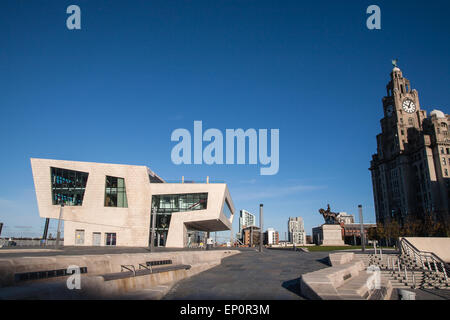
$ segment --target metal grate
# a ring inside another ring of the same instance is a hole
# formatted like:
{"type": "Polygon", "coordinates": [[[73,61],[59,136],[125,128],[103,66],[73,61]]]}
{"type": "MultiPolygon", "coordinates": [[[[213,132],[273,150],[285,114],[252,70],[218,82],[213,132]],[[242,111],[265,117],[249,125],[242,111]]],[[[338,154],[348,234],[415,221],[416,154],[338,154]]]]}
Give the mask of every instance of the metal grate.
{"type": "MultiPolygon", "coordinates": [[[[38,271],[33,272],[17,273],[15,275],[15,281],[17,282],[33,280],[38,280],[52,278],[72,275],[75,271],[71,273],[67,272],[67,270],[65,269],[54,269],[56,270],[38,271]]],[[[86,267],[80,267],[80,274],[84,274],[88,272],[86,267]]]]}

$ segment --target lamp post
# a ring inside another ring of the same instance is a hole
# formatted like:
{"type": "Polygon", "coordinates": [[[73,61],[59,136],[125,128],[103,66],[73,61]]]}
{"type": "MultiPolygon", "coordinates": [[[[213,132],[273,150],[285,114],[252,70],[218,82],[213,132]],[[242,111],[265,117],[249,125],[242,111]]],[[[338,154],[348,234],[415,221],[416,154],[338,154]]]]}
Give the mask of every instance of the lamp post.
{"type": "Polygon", "coordinates": [[[156,216],[156,207],[153,207],[152,212],[152,222],[151,235],[150,248],[150,252],[153,252],[154,250],[155,234],[156,216]]]}
{"type": "Polygon", "coordinates": [[[61,229],[61,222],[63,213],[64,203],[62,199],[61,200],[61,204],[59,216],[58,221],[57,232],[56,245],[55,243],[56,248],[59,248],[60,237],[61,229]]]}
{"type": "Polygon", "coordinates": [[[263,204],[260,204],[260,239],[259,248],[259,252],[262,252],[263,238],[263,204]]]}
{"type": "MultiPolygon", "coordinates": [[[[46,218],[44,229],[42,240],[43,239],[42,245],[46,245],[47,239],[48,235],[47,237],[48,232],[49,222],[50,219],[48,218],[46,218]]],[[[0,232],[1,234],[1,229],[0,232]]]]}
{"type": "Polygon", "coordinates": [[[364,229],[363,220],[362,205],[358,205],[359,214],[360,222],[361,241],[362,248],[362,252],[365,252],[365,238],[364,229]]]}

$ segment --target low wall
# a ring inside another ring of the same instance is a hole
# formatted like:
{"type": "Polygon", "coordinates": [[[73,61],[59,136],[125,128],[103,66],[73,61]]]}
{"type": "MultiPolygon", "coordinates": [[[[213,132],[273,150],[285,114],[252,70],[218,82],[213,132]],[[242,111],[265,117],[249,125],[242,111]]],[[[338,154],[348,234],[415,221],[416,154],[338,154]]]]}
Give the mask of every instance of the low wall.
{"type": "Polygon", "coordinates": [[[446,262],[450,263],[450,237],[405,237],[406,241],[407,240],[419,250],[422,251],[432,252],[446,262]]]}
{"type": "Polygon", "coordinates": [[[347,278],[353,278],[359,275],[361,271],[365,269],[363,261],[356,261],[323,269],[302,275],[300,284],[300,288],[302,295],[309,299],[316,300],[325,300],[332,299],[330,300],[340,299],[337,289],[339,287],[345,282],[347,278]]]}
{"type": "Polygon", "coordinates": [[[0,259],[0,299],[54,299],[113,298],[118,295],[141,289],[151,288],[163,284],[171,284],[220,264],[223,258],[239,253],[235,250],[213,250],[215,251],[183,252],[170,252],[135,254],[121,254],[77,256],[27,257],[4,259],[0,259]],[[165,272],[109,281],[105,281],[101,275],[121,271],[121,265],[133,265],[137,268],[139,264],[154,260],[168,260],[172,260],[174,264],[186,264],[191,265],[191,269],[165,272]],[[69,290],[66,285],[67,276],[44,280],[28,281],[21,283],[16,283],[13,274],[17,273],[63,269],[71,265],[82,267],[87,267],[89,273],[81,275],[81,290],[69,290]]]}
{"type": "Polygon", "coordinates": [[[333,253],[329,254],[329,259],[332,266],[340,265],[351,262],[352,261],[354,257],[354,253],[352,252],[341,252],[339,253],[333,253]]]}

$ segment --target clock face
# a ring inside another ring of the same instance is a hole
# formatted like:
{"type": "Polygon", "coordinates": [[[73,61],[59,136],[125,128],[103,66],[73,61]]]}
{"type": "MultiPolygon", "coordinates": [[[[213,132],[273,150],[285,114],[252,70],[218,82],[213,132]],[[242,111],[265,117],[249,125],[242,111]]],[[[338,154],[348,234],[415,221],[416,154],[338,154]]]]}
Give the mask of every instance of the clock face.
{"type": "Polygon", "coordinates": [[[402,107],[404,111],[408,113],[412,113],[415,112],[416,108],[415,104],[412,100],[408,99],[405,99],[403,102],[402,107]]]}
{"type": "Polygon", "coordinates": [[[386,113],[388,117],[391,117],[393,115],[394,109],[392,105],[388,105],[386,108],[386,113]]]}

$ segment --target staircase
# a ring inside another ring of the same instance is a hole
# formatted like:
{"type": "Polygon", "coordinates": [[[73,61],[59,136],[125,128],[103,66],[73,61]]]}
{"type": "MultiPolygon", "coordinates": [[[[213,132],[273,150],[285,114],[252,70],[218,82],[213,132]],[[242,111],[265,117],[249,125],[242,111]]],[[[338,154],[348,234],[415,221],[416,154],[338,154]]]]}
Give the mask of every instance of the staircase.
{"type": "Polygon", "coordinates": [[[404,250],[399,254],[358,254],[358,259],[363,261],[366,267],[373,265],[379,267],[381,274],[381,280],[387,280],[391,282],[393,288],[402,289],[441,289],[450,290],[450,282],[448,278],[447,264],[434,260],[430,262],[430,258],[426,262],[417,258],[419,257],[410,255],[404,250]]]}

